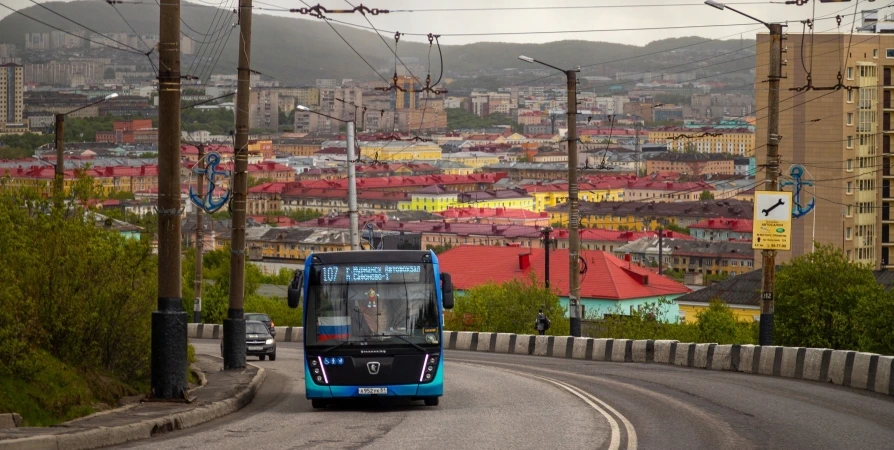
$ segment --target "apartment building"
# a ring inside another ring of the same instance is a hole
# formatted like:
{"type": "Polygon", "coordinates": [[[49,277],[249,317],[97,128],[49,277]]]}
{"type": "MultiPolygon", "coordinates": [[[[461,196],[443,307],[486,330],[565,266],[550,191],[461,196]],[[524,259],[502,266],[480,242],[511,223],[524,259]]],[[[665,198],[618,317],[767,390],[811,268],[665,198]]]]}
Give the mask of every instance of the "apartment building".
{"type": "Polygon", "coordinates": [[[707,128],[663,127],[648,133],[650,143],[666,143],[669,149],[680,151],[690,150],[700,153],[726,153],[741,157],[746,156],[750,157],[754,154],[755,144],[755,133],[747,128],[731,129],[724,128],[720,129],[707,128]]]}
{"type": "MultiPolygon", "coordinates": [[[[814,242],[839,246],[849,259],[878,268],[893,268],[894,240],[891,235],[894,224],[889,209],[894,200],[891,189],[892,179],[891,162],[894,107],[891,97],[894,86],[894,36],[887,34],[857,33],[824,34],[822,41],[807,35],[789,33],[784,45],[788,50],[784,58],[792,62],[783,68],[784,76],[780,82],[779,140],[780,180],[792,182],[791,164],[802,164],[807,170],[805,178],[814,180],[815,186],[800,200],[804,206],[813,198],[816,207],[807,215],[792,221],[792,251],[779,251],[776,260],[778,264],[812,251],[814,242]],[[814,88],[836,86],[840,81],[846,88],[835,90],[807,90],[797,93],[789,90],[806,85],[808,74],[798,61],[813,56],[811,77],[814,88]]],[[[769,70],[765,60],[769,50],[769,34],[758,34],[756,86],[764,89],[769,70]]],[[[756,142],[767,143],[767,96],[759,95],[757,99],[757,121],[756,142]]],[[[755,154],[758,168],[767,163],[766,152],[760,151],[755,154]]],[[[759,171],[758,180],[766,179],[766,174],[759,171]]]]}
{"type": "Polygon", "coordinates": [[[249,95],[249,125],[251,129],[265,129],[278,130],[279,126],[279,98],[277,92],[269,89],[261,89],[259,90],[252,90],[249,95]]]}
{"type": "Polygon", "coordinates": [[[0,134],[10,129],[20,129],[24,127],[24,123],[23,112],[24,108],[23,91],[23,66],[14,64],[9,63],[0,65],[0,134]]]}

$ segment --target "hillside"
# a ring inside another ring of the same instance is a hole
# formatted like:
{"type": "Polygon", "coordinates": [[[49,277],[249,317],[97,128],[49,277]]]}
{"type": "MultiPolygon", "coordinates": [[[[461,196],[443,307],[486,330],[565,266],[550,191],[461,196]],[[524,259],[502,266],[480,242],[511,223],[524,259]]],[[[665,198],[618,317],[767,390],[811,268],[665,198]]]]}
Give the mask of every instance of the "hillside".
{"type": "MultiPolygon", "coordinates": [[[[369,79],[376,76],[325,23],[316,19],[282,17],[255,13],[253,20],[253,68],[288,83],[310,82],[317,78],[344,78],[369,79]]],[[[445,68],[450,77],[476,76],[485,71],[497,71],[510,68],[533,68],[517,60],[519,54],[547,58],[552,64],[560,66],[584,65],[633,57],[706,40],[698,37],[659,40],[642,47],[612,43],[575,40],[558,41],[542,44],[527,44],[488,42],[451,46],[448,38],[442,38],[445,68]]],[[[100,32],[130,32],[129,28],[110,5],[98,0],[82,0],[66,3],[51,2],[43,4],[61,14],[100,32]]],[[[394,58],[388,48],[370,31],[336,25],[339,32],[375,67],[388,79],[393,71],[394,58]]],[[[187,3],[182,8],[183,31],[198,41],[216,41],[216,36],[205,37],[193,31],[207,33],[216,16],[216,8],[187,3]]],[[[118,9],[137,32],[150,34],[158,34],[158,6],[151,3],[117,5],[118,9]]],[[[0,42],[12,43],[24,49],[24,37],[26,32],[47,32],[53,29],[14,13],[0,21],[0,42]]],[[[658,69],[680,63],[681,55],[660,54],[591,68],[598,74],[609,74],[616,70],[644,71],[658,69]]],[[[226,46],[214,73],[234,73],[236,64],[238,30],[226,41],[226,46]]],[[[706,52],[729,51],[753,45],[753,40],[731,40],[705,43],[691,48],[693,54],[706,52]]],[[[22,11],[38,19],[67,30],[77,30],[77,26],[36,5],[22,11]]],[[[428,45],[403,40],[399,46],[401,57],[427,61],[428,45]]],[[[720,69],[733,70],[754,65],[753,58],[744,58],[720,69]]],[[[214,23],[236,22],[233,13],[225,12],[226,18],[214,23]]],[[[753,50],[732,54],[728,59],[753,54],[753,50]]],[[[184,57],[183,71],[188,72],[190,65],[184,57]]],[[[385,40],[392,44],[393,39],[386,35],[385,40]]]]}

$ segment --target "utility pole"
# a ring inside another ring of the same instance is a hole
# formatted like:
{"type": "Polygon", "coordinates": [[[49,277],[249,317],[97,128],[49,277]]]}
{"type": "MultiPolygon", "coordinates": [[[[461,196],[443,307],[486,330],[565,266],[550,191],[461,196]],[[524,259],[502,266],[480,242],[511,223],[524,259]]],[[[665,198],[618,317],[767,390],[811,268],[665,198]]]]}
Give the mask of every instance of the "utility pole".
{"type": "MultiPolygon", "coordinates": [[[[640,135],[641,125],[639,120],[636,120],[634,125],[635,131],[635,156],[636,160],[635,164],[636,172],[635,176],[639,178],[641,170],[642,152],[640,140],[640,135]]],[[[638,115],[636,119],[639,119],[638,115]]]]}
{"type": "MultiPolygon", "coordinates": [[[[203,211],[201,207],[196,206],[196,217],[195,222],[196,226],[195,267],[194,296],[194,323],[201,323],[201,301],[203,274],[203,211]]],[[[199,169],[204,169],[204,143],[197,146],[198,152],[198,161],[199,169]]],[[[200,194],[204,192],[204,176],[203,172],[198,172],[197,190],[200,194]]]]}
{"type": "Polygon", "coordinates": [[[567,111],[568,130],[567,135],[568,148],[569,228],[569,285],[570,335],[576,337],[581,337],[580,286],[580,275],[579,266],[580,248],[578,198],[578,189],[577,171],[578,161],[576,120],[577,116],[577,82],[576,75],[579,69],[564,70],[567,80],[567,94],[568,98],[567,111]]]}
{"type": "Polygon", "coordinates": [[[551,238],[552,227],[547,226],[541,228],[542,240],[543,245],[545,249],[544,268],[545,269],[544,280],[545,287],[548,289],[550,288],[550,268],[549,264],[550,260],[550,252],[552,243],[551,238]]]}
{"type": "Polygon", "coordinates": [[[351,250],[360,250],[359,223],[356,184],[356,176],[354,158],[355,160],[355,123],[353,120],[346,123],[347,131],[346,154],[347,158],[348,186],[348,197],[350,233],[350,240],[351,250]]]}
{"type": "Polygon", "coordinates": [[[247,181],[250,85],[251,69],[251,61],[250,57],[251,45],[252,0],[240,0],[239,10],[240,35],[237,73],[235,153],[232,206],[233,216],[231,228],[232,232],[231,245],[229,304],[227,317],[224,321],[224,334],[223,343],[224,369],[243,369],[246,365],[246,350],[244,310],[245,259],[245,236],[247,181]]]}
{"type": "Polygon", "coordinates": [[[661,275],[663,274],[663,229],[659,227],[657,231],[658,231],[658,274],[661,275]]]}
{"type": "Polygon", "coordinates": [[[55,116],[55,138],[56,156],[55,175],[54,194],[61,200],[64,189],[64,122],[65,114],[57,113],[55,116]]]}
{"type": "Polygon", "coordinates": [[[159,100],[159,132],[158,229],[158,310],[152,313],[151,326],[151,392],[153,397],[159,399],[183,398],[186,394],[187,348],[187,315],[182,306],[181,269],[180,136],[180,0],[167,0],[160,5],[159,57],[158,84],[159,100]]]}
{"type": "MultiPolygon", "coordinates": [[[[782,74],[782,24],[778,23],[766,24],[770,32],[769,72],[768,79],[769,88],[768,95],[767,176],[767,191],[775,191],[779,189],[778,183],[779,161],[778,148],[779,136],[778,132],[779,122],[779,87],[782,74]]],[[[774,325],[775,262],[777,251],[765,249],[762,253],[762,277],[761,310],[759,330],[759,342],[760,346],[773,345],[774,325]]]]}

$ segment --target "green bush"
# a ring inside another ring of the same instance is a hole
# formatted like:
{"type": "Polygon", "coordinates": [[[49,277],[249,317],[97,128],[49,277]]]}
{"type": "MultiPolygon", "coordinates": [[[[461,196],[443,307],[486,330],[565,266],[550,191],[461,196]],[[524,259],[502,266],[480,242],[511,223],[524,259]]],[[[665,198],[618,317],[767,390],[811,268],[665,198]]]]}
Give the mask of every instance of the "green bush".
{"type": "Polygon", "coordinates": [[[475,287],[456,296],[454,309],[445,314],[445,327],[450,330],[467,330],[483,332],[501,332],[523,334],[537,333],[534,327],[538,311],[541,307],[551,322],[551,327],[546,334],[557,335],[569,335],[569,323],[565,316],[566,312],[557,295],[531,276],[527,279],[513,280],[502,283],[490,283],[475,287]]]}
{"type": "Polygon", "coordinates": [[[778,271],[776,285],[775,326],[775,337],[779,345],[871,351],[894,354],[894,315],[894,299],[877,282],[870,267],[852,262],[838,249],[831,245],[817,244],[815,251],[794,259],[778,271]]]}
{"type": "Polygon", "coordinates": [[[646,339],[658,340],[663,339],[691,343],[750,344],[757,344],[757,323],[738,322],[729,307],[721,301],[712,301],[708,309],[701,311],[697,314],[697,321],[693,323],[666,321],[662,312],[673,302],[662,298],[655,303],[648,304],[631,314],[626,314],[619,308],[605,319],[594,321],[586,328],[586,336],[597,338],[646,339]]]}

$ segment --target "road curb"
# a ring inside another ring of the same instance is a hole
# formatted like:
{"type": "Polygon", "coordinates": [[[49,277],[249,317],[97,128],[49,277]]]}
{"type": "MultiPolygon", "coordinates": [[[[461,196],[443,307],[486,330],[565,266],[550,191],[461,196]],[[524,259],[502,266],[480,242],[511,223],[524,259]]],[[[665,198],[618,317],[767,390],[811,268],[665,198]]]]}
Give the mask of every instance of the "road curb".
{"type": "Polygon", "coordinates": [[[150,438],[158,434],[194,427],[237,411],[252,401],[266,377],[266,371],[261,367],[249,364],[257,369],[257,373],[246,387],[228,399],[218,401],[187,411],[153,419],[149,419],[130,424],[104,428],[94,428],[66,434],[35,436],[0,441],[0,450],[85,450],[121,444],[150,438]]]}

